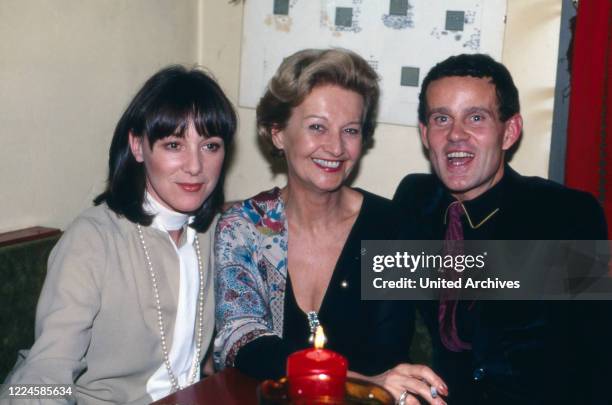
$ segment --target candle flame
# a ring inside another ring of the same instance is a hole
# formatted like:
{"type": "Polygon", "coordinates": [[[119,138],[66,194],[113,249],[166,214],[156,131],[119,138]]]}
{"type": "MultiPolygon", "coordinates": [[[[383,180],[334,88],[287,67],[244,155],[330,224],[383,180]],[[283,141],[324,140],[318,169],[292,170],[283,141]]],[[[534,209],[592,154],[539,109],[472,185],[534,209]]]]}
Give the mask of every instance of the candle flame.
{"type": "Polygon", "coordinates": [[[322,349],[324,346],[326,342],[326,337],[323,330],[322,326],[318,325],[316,329],[314,341],[314,345],[315,349],[322,349]]]}

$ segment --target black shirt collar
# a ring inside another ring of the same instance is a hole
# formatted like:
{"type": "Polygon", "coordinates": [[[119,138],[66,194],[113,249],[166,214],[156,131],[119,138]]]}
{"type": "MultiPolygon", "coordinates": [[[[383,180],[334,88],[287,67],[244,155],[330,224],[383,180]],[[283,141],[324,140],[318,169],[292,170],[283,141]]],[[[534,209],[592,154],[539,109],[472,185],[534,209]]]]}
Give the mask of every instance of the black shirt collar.
{"type": "MultiPolygon", "coordinates": [[[[506,164],[504,168],[504,174],[501,180],[483,194],[471,200],[462,202],[467,213],[467,219],[472,228],[476,228],[485,223],[490,219],[499,214],[502,209],[503,197],[504,191],[507,187],[508,183],[511,182],[516,173],[506,164]]],[[[445,217],[449,206],[457,200],[446,190],[444,194],[442,206],[443,208],[442,217],[442,222],[445,223],[445,217]]]]}

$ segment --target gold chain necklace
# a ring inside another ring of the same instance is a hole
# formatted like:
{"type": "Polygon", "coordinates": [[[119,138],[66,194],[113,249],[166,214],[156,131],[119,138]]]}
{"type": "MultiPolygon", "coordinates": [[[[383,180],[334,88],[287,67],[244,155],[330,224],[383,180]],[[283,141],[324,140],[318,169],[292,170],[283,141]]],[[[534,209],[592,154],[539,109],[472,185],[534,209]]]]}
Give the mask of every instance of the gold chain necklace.
{"type": "MultiPolygon", "coordinates": [[[[144,252],[152,282],[154,296],[156,304],[157,318],[161,341],[162,356],[172,387],[172,392],[182,389],[183,387],[179,385],[178,380],[172,369],[169,357],[169,353],[167,345],[158,287],[157,280],[140,224],[137,225],[140,241],[144,252]]],[[[194,241],[198,265],[199,279],[198,306],[196,319],[197,335],[195,355],[192,367],[193,371],[190,379],[186,385],[190,385],[196,382],[202,341],[203,310],[204,300],[204,284],[203,269],[198,239],[196,234],[194,241]]]]}

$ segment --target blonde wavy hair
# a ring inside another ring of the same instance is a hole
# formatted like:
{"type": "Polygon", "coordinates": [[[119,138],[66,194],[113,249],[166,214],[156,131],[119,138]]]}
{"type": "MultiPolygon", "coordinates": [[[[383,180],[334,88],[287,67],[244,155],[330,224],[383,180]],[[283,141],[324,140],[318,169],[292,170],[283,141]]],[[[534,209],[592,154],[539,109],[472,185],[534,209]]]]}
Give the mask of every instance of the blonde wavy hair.
{"type": "MultiPolygon", "coordinates": [[[[367,143],[374,133],[380,92],[378,83],[379,77],[372,67],[359,55],[349,50],[337,48],[333,49],[307,49],[299,51],[284,59],[277,71],[269,83],[265,93],[259,102],[256,111],[258,134],[271,142],[272,129],[281,130],[285,128],[294,108],[301,104],[314,88],[321,85],[335,85],[353,91],[363,96],[364,106],[362,117],[362,130],[363,142],[367,143]]],[[[283,154],[272,145],[274,156],[283,154]]]]}

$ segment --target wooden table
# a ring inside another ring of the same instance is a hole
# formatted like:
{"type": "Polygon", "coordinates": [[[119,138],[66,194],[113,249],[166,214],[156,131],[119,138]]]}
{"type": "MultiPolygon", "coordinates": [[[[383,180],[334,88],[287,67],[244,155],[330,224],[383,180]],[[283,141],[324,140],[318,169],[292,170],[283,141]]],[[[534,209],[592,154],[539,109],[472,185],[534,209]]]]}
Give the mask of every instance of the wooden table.
{"type": "Polygon", "coordinates": [[[206,378],[193,385],[159,400],[151,405],[174,405],[178,404],[183,405],[196,405],[200,404],[205,405],[215,404],[232,405],[257,405],[256,389],[259,382],[256,380],[243,374],[237,370],[232,368],[227,368],[222,371],[206,378]]]}

